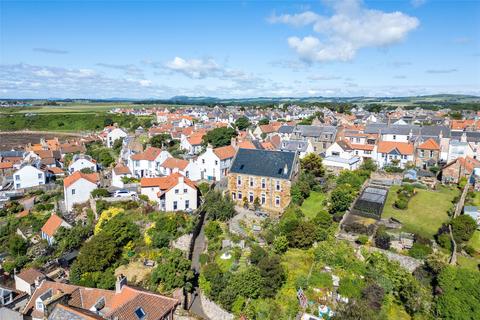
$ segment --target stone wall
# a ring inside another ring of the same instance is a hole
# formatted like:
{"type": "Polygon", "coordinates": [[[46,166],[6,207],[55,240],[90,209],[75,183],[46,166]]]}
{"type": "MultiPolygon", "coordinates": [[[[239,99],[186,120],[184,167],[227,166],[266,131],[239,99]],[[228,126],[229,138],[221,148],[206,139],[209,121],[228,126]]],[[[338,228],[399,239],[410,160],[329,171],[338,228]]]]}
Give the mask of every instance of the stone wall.
{"type": "MultiPolygon", "coordinates": [[[[290,192],[291,186],[291,181],[283,179],[276,179],[265,177],[242,175],[230,173],[228,176],[228,189],[231,196],[234,192],[236,196],[235,202],[239,205],[243,205],[243,198],[249,198],[249,193],[253,192],[254,199],[258,197],[260,201],[262,194],[265,194],[266,198],[265,204],[261,206],[264,210],[276,212],[282,212],[289,205],[291,198],[290,192]],[[280,206],[275,206],[275,197],[280,196],[280,206]],[[280,181],[280,190],[276,191],[276,180],[280,181]],[[241,185],[237,185],[237,176],[241,176],[241,185]],[[262,178],[265,179],[265,188],[262,188],[262,178]],[[239,190],[242,194],[242,199],[238,199],[238,194],[239,190]],[[253,178],[253,186],[250,188],[250,178],[253,178]]],[[[249,206],[253,206],[252,202],[249,206]]]]}
{"type": "Polygon", "coordinates": [[[201,301],[203,312],[207,315],[209,319],[214,320],[232,320],[234,319],[234,315],[229,313],[223,309],[214,302],[205,297],[203,294],[200,294],[201,301]]]}

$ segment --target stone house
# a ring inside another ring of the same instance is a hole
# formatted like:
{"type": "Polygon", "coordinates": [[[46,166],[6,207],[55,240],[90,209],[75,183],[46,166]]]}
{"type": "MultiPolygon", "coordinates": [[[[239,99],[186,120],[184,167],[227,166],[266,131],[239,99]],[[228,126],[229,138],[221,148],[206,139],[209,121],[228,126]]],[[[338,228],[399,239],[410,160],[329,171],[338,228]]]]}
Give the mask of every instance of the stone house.
{"type": "Polygon", "coordinates": [[[435,166],[439,162],[440,158],[440,147],[438,143],[432,138],[430,138],[417,146],[415,152],[416,152],[415,161],[415,165],[424,169],[427,169],[428,167],[435,166]]]}
{"type": "Polygon", "coordinates": [[[464,158],[458,158],[450,162],[442,168],[442,183],[458,183],[462,177],[466,177],[473,173],[475,168],[480,168],[480,161],[477,160],[471,157],[464,158]]]}
{"type": "Polygon", "coordinates": [[[273,151],[254,149],[239,149],[234,159],[228,175],[228,190],[233,200],[240,205],[244,205],[245,198],[251,207],[257,198],[261,208],[269,212],[281,213],[289,205],[291,198],[290,192],[292,184],[297,179],[299,168],[299,161],[298,154],[291,152],[273,151]]]}

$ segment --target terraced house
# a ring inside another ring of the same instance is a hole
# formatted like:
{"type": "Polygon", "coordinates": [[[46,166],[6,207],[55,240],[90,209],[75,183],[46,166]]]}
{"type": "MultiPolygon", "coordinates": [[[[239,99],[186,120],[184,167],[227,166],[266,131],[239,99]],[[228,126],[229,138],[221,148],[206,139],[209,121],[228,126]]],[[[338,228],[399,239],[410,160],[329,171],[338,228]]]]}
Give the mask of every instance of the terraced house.
{"type": "Polygon", "coordinates": [[[228,189],[233,200],[242,206],[246,200],[252,207],[256,198],[263,210],[274,212],[281,212],[289,205],[291,198],[290,191],[293,181],[295,181],[298,175],[298,153],[292,152],[273,151],[254,149],[239,149],[230,169],[228,176],[228,189]]]}

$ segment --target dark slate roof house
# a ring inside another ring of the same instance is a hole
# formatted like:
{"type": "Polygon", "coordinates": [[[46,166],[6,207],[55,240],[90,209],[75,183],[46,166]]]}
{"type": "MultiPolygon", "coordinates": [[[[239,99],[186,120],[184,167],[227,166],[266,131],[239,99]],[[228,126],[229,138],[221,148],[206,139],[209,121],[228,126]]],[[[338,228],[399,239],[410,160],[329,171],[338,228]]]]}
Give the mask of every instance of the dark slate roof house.
{"type": "Polygon", "coordinates": [[[269,177],[279,179],[286,179],[291,180],[298,170],[298,158],[297,153],[289,152],[262,150],[252,149],[239,149],[236,156],[233,161],[230,170],[231,173],[269,177]]]}

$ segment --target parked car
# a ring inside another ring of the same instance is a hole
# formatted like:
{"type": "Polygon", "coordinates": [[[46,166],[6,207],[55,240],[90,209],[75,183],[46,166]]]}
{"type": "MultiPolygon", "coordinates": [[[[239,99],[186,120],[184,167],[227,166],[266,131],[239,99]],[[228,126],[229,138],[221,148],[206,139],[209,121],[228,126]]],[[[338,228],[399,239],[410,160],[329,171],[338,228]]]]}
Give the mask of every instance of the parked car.
{"type": "Polygon", "coordinates": [[[123,190],[118,190],[114,193],[113,197],[133,197],[137,196],[137,193],[135,191],[123,190]]]}

